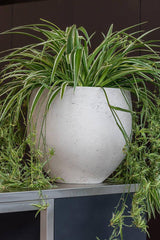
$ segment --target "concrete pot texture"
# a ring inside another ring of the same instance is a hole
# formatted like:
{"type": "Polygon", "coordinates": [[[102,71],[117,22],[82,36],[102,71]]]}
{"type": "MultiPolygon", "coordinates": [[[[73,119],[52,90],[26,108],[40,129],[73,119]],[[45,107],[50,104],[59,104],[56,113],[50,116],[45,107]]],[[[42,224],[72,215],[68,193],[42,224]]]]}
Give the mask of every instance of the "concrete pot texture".
{"type": "MultiPolygon", "coordinates": [[[[51,104],[49,110],[46,115],[42,129],[42,124],[44,117],[48,95],[48,90],[44,91],[33,113],[31,123],[31,129],[35,126],[36,132],[36,147],[39,147],[43,151],[53,148],[55,152],[53,156],[46,165],[46,170],[49,170],[52,177],[60,177],[64,183],[87,184],[94,184],[103,182],[118,166],[125,157],[123,149],[126,143],[124,137],[115,120],[106,99],[106,97],[102,89],[97,87],[76,87],[75,89],[71,87],[67,87],[62,100],[58,94],[51,104]]],[[[112,88],[105,88],[105,89],[110,105],[129,110],[128,101],[131,107],[131,97],[129,91],[123,91],[123,95],[120,89],[112,88]]],[[[132,118],[130,112],[115,110],[128,136],[131,136],[132,126],[132,118]]],[[[37,91],[38,90],[34,90],[31,96],[30,103],[31,105],[37,91]]]]}

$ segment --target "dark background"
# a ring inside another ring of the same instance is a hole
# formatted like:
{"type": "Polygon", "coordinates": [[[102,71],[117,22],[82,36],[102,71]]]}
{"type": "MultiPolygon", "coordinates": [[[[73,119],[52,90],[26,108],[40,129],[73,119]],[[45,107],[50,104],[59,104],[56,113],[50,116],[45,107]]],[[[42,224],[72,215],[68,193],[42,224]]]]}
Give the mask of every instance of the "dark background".
{"type": "Polygon", "coordinates": [[[35,217],[36,213],[36,211],[27,211],[25,212],[19,212],[1,213],[0,216],[0,240],[40,240],[40,216],[39,214],[37,215],[39,216],[35,217]]]}
{"type": "MultiPolygon", "coordinates": [[[[149,22],[142,27],[148,29],[153,28],[159,26],[159,18],[160,0],[88,0],[0,0],[0,32],[15,26],[27,24],[40,22],[40,18],[43,18],[53,22],[61,28],[65,30],[65,27],[70,25],[74,23],[78,25],[78,26],[82,25],[86,28],[89,33],[97,32],[92,46],[95,47],[101,39],[101,32],[107,33],[106,32],[112,22],[114,25],[114,30],[118,30],[131,25],[146,21],[149,22]]],[[[8,49],[8,48],[16,46],[23,43],[22,39],[20,39],[12,35],[13,36],[6,36],[0,37],[0,50],[8,49]]],[[[151,34],[151,39],[159,39],[160,34],[160,30],[151,34]]]]}
{"type": "MultiPolygon", "coordinates": [[[[15,26],[40,22],[40,17],[51,21],[63,29],[67,26],[71,25],[75,22],[78,26],[83,25],[89,33],[96,32],[92,46],[95,47],[99,42],[101,38],[101,32],[107,33],[106,32],[110,24],[114,23],[114,30],[118,30],[128,26],[142,22],[147,21],[143,28],[148,29],[154,28],[160,25],[160,12],[160,0],[38,0],[0,0],[0,32],[15,26]]],[[[23,44],[26,40],[22,37],[22,38],[11,35],[6,36],[0,36],[0,51],[23,44]]],[[[156,220],[152,219],[149,223],[150,229],[149,229],[151,240],[157,240],[158,230],[160,227],[160,218],[158,215],[156,220]]],[[[160,39],[160,29],[150,35],[150,39],[160,39]]]]}
{"type": "MultiPolygon", "coordinates": [[[[55,236],[55,240],[96,240],[96,236],[101,240],[108,240],[112,233],[113,229],[110,225],[110,221],[112,216],[112,214],[119,201],[123,194],[109,194],[105,195],[83,197],[63,198],[59,199],[55,199],[55,210],[54,214],[55,218],[54,228],[55,236]]],[[[136,228],[124,227],[123,230],[123,240],[146,240],[146,234],[140,231],[136,228]]],[[[127,214],[127,211],[130,211],[131,207],[132,198],[133,194],[129,194],[127,197],[127,201],[126,203],[128,207],[124,214],[127,214]]],[[[127,218],[124,222],[129,225],[131,224],[131,219],[127,218]]],[[[116,240],[121,240],[120,235],[116,240]]]]}

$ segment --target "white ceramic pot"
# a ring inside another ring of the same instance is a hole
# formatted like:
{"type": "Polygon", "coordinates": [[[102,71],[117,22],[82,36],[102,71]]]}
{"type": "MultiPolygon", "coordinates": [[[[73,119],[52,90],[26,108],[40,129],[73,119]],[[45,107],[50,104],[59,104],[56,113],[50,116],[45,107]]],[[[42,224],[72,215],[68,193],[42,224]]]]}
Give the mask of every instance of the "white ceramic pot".
{"type": "MultiPolygon", "coordinates": [[[[123,149],[125,142],[123,135],[116,123],[108,105],[103,91],[101,88],[93,87],[76,87],[75,92],[72,87],[68,87],[62,99],[61,100],[59,94],[52,103],[46,117],[45,131],[43,127],[43,134],[46,138],[46,148],[54,148],[55,154],[49,162],[47,168],[51,169],[51,175],[54,176],[63,178],[65,183],[100,183],[106,179],[118,166],[124,157],[123,149]]],[[[33,114],[33,122],[36,123],[37,135],[37,143],[40,136],[41,125],[43,120],[48,91],[45,90],[33,114]]],[[[119,89],[109,88],[105,88],[110,104],[121,108],[128,109],[128,105],[124,97],[119,89]]],[[[131,133],[132,121],[131,114],[123,111],[116,111],[129,137],[131,133]]],[[[131,99],[128,91],[124,92],[131,105],[131,99]]],[[[42,138],[41,137],[40,146],[42,151],[44,148],[42,138]]],[[[30,103],[32,102],[36,92],[33,92],[30,103]]]]}

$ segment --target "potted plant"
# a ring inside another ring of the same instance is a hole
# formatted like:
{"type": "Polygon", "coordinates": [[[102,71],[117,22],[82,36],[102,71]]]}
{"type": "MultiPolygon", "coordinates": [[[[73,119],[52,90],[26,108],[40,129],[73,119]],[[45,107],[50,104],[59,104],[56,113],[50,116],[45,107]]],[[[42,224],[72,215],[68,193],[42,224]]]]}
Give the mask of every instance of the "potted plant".
{"type": "MultiPolygon", "coordinates": [[[[147,89],[147,84],[155,85],[158,90],[160,80],[159,73],[159,55],[153,47],[157,47],[156,43],[151,41],[144,41],[143,38],[153,30],[146,33],[134,31],[129,34],[128,31],[133,29],[138,26],[133,26],[122,30],[118,32],[113,32],[113,26],[110,27],[102,42],[95,50],[91,51],[90,46],[91,39],[83,27],[78,28],[74,25],[63,31],[53,24],[43,20],[44,24],[37,24],[18,27],[4,33],[6,34],[13,33],[23,34],[24,29],[26,34],[39,41],[21,48],[14,49],[1,58],[1,63],[5,65],[1,73],[1,81],[0,96],[2,97],[1,104],[1,126],[8,123],[11,129],[8,136],[12,136],[12,142],[14,141],[13,136],[15,132],[18,134],[18,142],[16,138],[16,146],[22,143],[27,137],[27,128],[29,133],[33,135],[35,129],[36,135],[35,139],[31,135],[30,142],[30,155],[33,157],[36,153],[33,146],[40,147],[41,153],[46,160],[49,151],[53,155],[53,159],[55,159],[59,146],[57,142],[53,143],[57,146],[53,150],[48,143],[46,136],[51,137],[50,130],[47,130],[47,125],[54,119],[55,126],[53,132],[57,131],[59,122],[67,117],[69,109],[73,110],[73,105],[77,105],[75,109],[81,112],[84,120],[79,120],[80,125],[78,126],[78,120],[71,122],[70,118],[66,118],[67,122],[66,128],[62,131],[63,135],[57,140],[58,134],[55,139],[65,147],[64,155],[68,153],[68,143],[73,139],[76,141],[73,130],[69,133],[74,135],[63,142],[65,135],[65,131],[69,130],[72,125],[76,130],[80,129],[80,133],[85,129],[80,127],[82,122],[87,124],[94,117],[91,115],[92,111],[101,113],[105,112],[103,122],[105,122],[106,108],[111,113],[109,116],[113,125],[116,130],[111,131],[109,138],[111,139],[113,131],[118,132],[121,140],[120,144],[116,142],[116,137],[114,137],[115,147],[116,150],[113,155],[117,155],[117,149],[120,150],[120,158],[105,176],[106,164],[100,172],[103,178],[98,177],[98,181],[92,180],[95,170],[92,170],[90,180],[92,182],[98,182],[103,180],[118,166],[125,155],[126,157],[111,180],[118,180],[122,182],[134,183],[138,181],[135,177],[129,178],[132,174],[132,169],[129,169],[130,163],[130,154],[135,151],[136,157],[134,160],[139,166],[139,149],[133,149],[132,140],[136,140],[136,131],[138,128],[140,132],[138,136],[144,137],[143,129],[150,124],[148,120],[154,115],[157,109],[156,105],[158,101],[155,93],[147,89]],[[76,93],[82,91],[81,101],[84,110],[86,101],[84,94],[91,95],[87,90],[99,91],[90,97],[95,100],[95,94],[99,97],[96,103],[90,102],[90,109],[89,118],[82,113],[81,108],[75,100],[76,93]],[[117,96],[115,94],[112,101],[110,91],[113,93],[117,92],[122,98],[116,102],[117,96]],[[132,94],[133,111],[130,98],[128,91],[132,94]],[[101,94],[106,103],[102,105],[101,94]],[[131,138],[131,123],[134,126],[131,138]],[[27,114],[23,109],[29,109],[27,114]],[[58,114],[61,119],[56,120],[58,114]],[[58,108],[54,107],[57,102],[58,108]],[[61,112],[59,106],[63,107],[61,112]],[[122,148],[126,145],[124,149],[122,154],[122,148]],[[48,112],[53,108],[52,113],[48,112]],[[126,123],[123,119],[128,119],[126,123]]],[[[95,125],[93,125],[88,133],[88,140],[84,143],[87,144],[89,140],[93,141],[93,148],[89,145],[83,158],[87,162],[87,156],[93,151],[95,145],[97,151],[102,150],[107,156],[106,147],[106,136],[104,135],[106,124],[100,131],[104,137],[102,142],[97,141],[100,148],[97,149],[95,137],[98,133],[99,125],[92,137],[91,133],[94,131],[95,125]],[[105,146],[101,150],[101,145],[105,146]]],[[[159,205],[157,200],[152,209],[152,202],[148,202],[152,214],[154,209],[158,209],[159,205]]],[[[150,166],[150,159],[142,159],[144,169],[150,166]]],[[[69,165],[68,169],[74,168],[74,164],[69,161],[69,165]]],[[[57,166],[62,155],[55,160],[57,166]]],[[[76,144],[73,148],[73,156],[78,156],[74,151],[76,144]]],[[[96,163],[95,166],[97,170],[101,164],[96,163]]],[[[85,164],[82,173],[88,168],[85,164]]],[[[81,177],[86,182],[86,175],[81,177]]],[[[96,152],[88,158],[92,159],[96,152]]],[[[65,172],[58,167],[60,173],[65,172]]],[[[141,214],[134,217],[140,219],[141,214]]],[[[156,171],[153,165],[152,172],[156,171]]],[[[72,111],[69,116],[74,116],[72,111]]],[[[52,161],[47,161],[48,166],[52,161]]],[[[107,151],[111,148],[108,140],[109,147],[107,151]]],[[[143,196],[148,197],[145,192],[143,196]]],[[[84,132],[87,131],[91,123],[84,132]]],[[[80,152],[85,148],[80,148],[80,152]]],[[[144,231],[144,226],[140,226],[144,231]]],[[[141,202],[143,207],[145,203],[141,202]]]]}

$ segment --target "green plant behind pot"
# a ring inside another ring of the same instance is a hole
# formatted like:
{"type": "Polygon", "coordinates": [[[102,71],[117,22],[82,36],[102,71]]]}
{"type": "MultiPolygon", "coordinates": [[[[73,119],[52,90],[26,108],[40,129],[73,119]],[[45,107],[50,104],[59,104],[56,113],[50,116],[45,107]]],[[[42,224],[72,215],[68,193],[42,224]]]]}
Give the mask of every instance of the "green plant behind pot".
{"type": "Polygon", "coordinates": [[[37,149],[35,151],[34,144],[34,140],[33,142],[35,132],[33,132],[27,136],[23,136],[21,127],[12,123],[11,114],[8,114],[8,116],[5,120],[5,122],[1,121],[0,128],[0,192],[32,190],[36,190],[49,188],[53,187],[53,182],[54,184],[55,179],[51,179],[48,175],[43,172],[44,163],[39,160],[43,155],[43,153],[37,149]]]}

